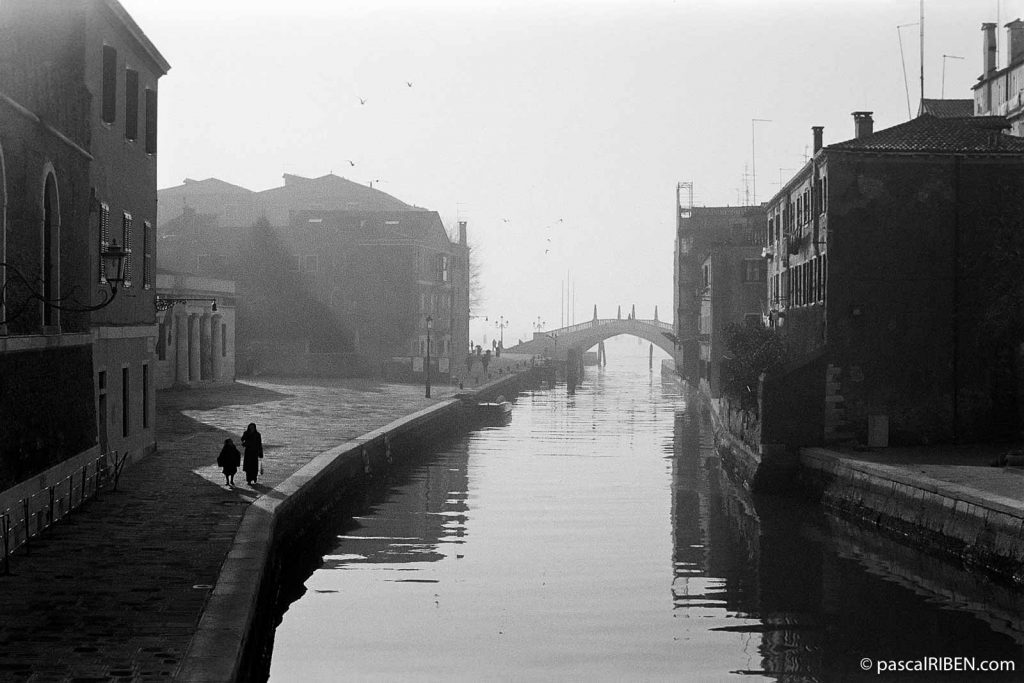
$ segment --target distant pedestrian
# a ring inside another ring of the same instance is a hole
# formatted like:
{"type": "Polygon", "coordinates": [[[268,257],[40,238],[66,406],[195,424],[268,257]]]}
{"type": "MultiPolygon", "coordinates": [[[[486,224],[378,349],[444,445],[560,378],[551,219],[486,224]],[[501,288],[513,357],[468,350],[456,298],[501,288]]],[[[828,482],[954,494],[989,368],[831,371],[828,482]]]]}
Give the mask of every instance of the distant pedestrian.
{"type": "Polygon", "coordinates": [[[244,452],[242,467],[246,475],[247,483],[251,485],[256,483],[258,475],[263,473],[263,468],[261,462],[263,455],[262,439],[254,423],[250,423],[241,437],[241,442],[243,446],[244,452]]]}
{"type": "Polygon", "coordinates": [[[226,439],[217,459],[217,465],[222,468],[226,481],[226,486],[233,487],[233,477],[237,471],[241,461],[241,454],[230,438],[226,439]]]}

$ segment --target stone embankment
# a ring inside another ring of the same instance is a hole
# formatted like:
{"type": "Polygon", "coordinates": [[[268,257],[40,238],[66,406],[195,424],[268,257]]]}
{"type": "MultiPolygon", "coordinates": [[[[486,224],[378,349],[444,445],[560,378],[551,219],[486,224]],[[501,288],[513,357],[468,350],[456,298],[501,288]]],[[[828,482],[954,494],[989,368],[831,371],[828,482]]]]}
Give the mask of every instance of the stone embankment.
{"type": "MultiPolygon", "coordinates": [[[[277,488],[321,453],[454,399],[460,390],[450,385],[433,386],[433,398],[425,399],[423,386],[382,383],[363,379],[313,380],[263,378],[214,387],[159,391],[156,405],[158,452],[126,467],[117,491],[106,489],[32,541],[28,554],[22,549],[11,557],[9,575],[0,575],[0,681],[169,681],[186,670],[185,655],[214,593],[228,588],[219,578],[226,559],[259,552],[267,540],[236,533],[254,501],[281,498],[277,488]],[[245,485],[241,473],[231,489],[214,461],[225,438],[237,438],[248,422],[255,422],[263,435],[266,473],[253,488],[245,485]]],[[[529,361],[506,359],[510,366],[491,366],[499,382],[481,386],[513,397],[516,372],[529,366],[529,361]]],[[[250,619],[250,605],[244,598],[225,605],[243,622],[250,619]]],[[[223,640],[219,655],[232,661],[237,653],[223,640]]],[[[400,455],[402,446],[396,438],[392,457],[400,455]]],[[[246,585],[256,574],[237,574],[246,585]]],[[[253,515],[265,514],[261,505],[253,515]]],[[[231,618],[222,614],[221,625],[231,618]]]]}
{"type": "Polygon", "coordinates": [[[873,449],[869,451],[813,447],[790,453],[782,451],[758,452],[729,431],[715,410],[715,403],[702,396],[710,412],[717,447],[726,468],[737,482],[751,490],[768,493],[797,493],[817,502],[836,515],[879,530],[919,550],[951,560],[1017,586],[1024,585],[1024,468],[990,466],[1007,447],[992,445],[873,449]]]}
{"type": "Polygon", "coordinates": [[[269,660],[282,576],[289,571],[288,564],[316,526],[316,521],[336,507],[346,492],[373,477],[382,476],[389,467],[416,454],[426,444],[441,435],[453,433],[470,425],[473,404],[503,396],[512,397],[532,381],[530,371],[504,375],[354,438],[320,454],[247,508],[194,635],[175,680],[193,682],[213,682],[256,679],[265,673],[269,660]]]}
{"type": "Polygon", "coordinates": [[[1024,469],[989,466],[998,449],[990,447],[931,447],[911,449],[881,449],[868,453],[811,448],[800,449],[799,483],[804,492],[837,515],[875,527],[915,547],[963,563],[966,567],[984,571],[1013,584],[1024,585],[1024,469]]]}

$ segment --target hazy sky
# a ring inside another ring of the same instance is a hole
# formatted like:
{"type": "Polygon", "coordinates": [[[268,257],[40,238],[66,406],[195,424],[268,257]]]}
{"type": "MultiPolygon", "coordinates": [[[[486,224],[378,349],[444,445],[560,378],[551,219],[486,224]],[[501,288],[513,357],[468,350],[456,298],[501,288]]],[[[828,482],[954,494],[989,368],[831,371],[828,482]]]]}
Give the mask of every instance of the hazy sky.
{"type": "MultiPolygon", "coordinates": [[[[920,0],[718,0],[457,1],[319,0],[120,0],[173,66],[160,83],[160,188],[211,176],[258,190],[281,185],[283,172],[316,177],[330,172],[375,186],[407,202],[438,210],[448,227],[465,218],[483,267],[485,304],[477,314],[510,319],[506,340],[529,336],[538,317],[553,329],[562,321],[561,288],[569,271],[576,289],[576,322],[591,318],[595,302],[602,318],[635,304],[638,316],[671,320],[675,184],[692,180],[698,206],[745,203],[752,184],[743,180],[755,154],[757,200],[766,201],[806,159],[813,125],[824,125],[826,145],[853,137],[852,110],[873,110],[877,131],[909,118],[897,25],[919,22],[920,0]]],[[[1001,64],[1005,58],[1005,23],[1024,14],[1024,0],[925,0],[925,97],[968,98],[982,67],[981,22],[998,20],[1001,64]]],[[[911,108],[916,115],[919,90],[919,38],[917,25],[901,29],[911,108]]],[[[483,321],[474,323],[472,335],[479,341],[483,321]]]]}

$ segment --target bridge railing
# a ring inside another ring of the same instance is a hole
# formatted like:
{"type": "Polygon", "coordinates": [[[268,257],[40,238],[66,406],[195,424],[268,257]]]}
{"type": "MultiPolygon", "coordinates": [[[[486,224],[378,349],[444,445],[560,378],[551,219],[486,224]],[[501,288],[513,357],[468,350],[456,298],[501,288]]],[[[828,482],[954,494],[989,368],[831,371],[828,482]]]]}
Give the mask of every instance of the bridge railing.
{"type": "Polygon", "coordinates": [[[624,319],[616,318],[614,319],[604,319],[590,320],[569,326],[551,330],[545,333],[549,335],[562,335],[583,330],[592,329],[597,326],[615,323],[624,323],[628,326],[631,324],[644,324],[652,326],[664,331],[673,332],[673,326],[669,323],[651,319],[624,319]]]}

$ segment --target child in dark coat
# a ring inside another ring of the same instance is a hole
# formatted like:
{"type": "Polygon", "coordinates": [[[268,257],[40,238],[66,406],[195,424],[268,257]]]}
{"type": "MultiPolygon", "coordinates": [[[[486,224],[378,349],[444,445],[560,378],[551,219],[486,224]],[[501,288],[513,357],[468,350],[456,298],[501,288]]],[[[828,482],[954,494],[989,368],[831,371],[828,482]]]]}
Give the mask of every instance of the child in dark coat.
{"type": "Polygon", "coordinates": [[[233,476],[236,473],[241,462],[241,453],[233,443],[232,439],[228,438],[225,441],[221,451],[217,459],[217,463],[222,469],[225,476],[227,486],[233,487],[233,476]]]}

